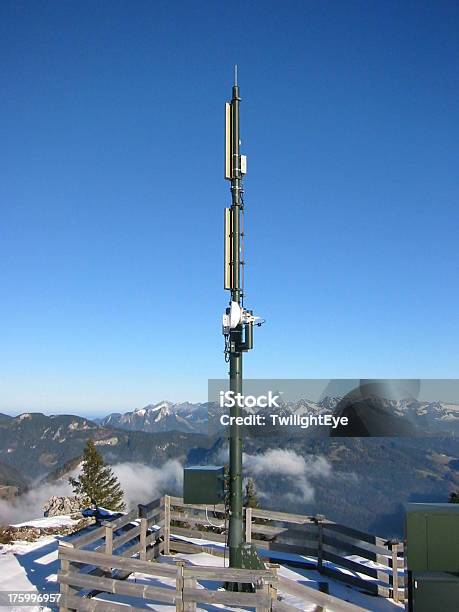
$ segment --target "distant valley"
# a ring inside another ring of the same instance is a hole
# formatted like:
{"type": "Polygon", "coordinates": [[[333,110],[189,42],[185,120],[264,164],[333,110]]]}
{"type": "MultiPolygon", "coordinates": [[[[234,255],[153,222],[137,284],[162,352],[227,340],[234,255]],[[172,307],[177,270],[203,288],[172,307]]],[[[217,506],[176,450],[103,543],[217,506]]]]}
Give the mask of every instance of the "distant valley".
{"type": "MultiPolygon", "coordinates": [[[[289,499],[289,507],[308,513],[320,513],[346,524],[355,525],[387,537],[401,533],[403,519],[402,504],[407,501],[447,501],[450,491],[459,490],[459,440],[453,435],[457,430],[459,407],[454,404],[414,402],[391,406],[405,417],[421,422],[426,435],[410,438],[341,438],[315,437],[296,430],[285,431],[280,444],[279,436],[247,437],[244,442],[245,462],[249,474],[253,476],[264,506],[280,509],[279,496],[289,499]],[[287,453],[285,466],[273,465],[271,458],[280,452],[287,453]],[[300,477],[288,473],[290,460],[302,469],[300,477]]],[[[0,415],[0,485],[17,487],[19,494],[45,478],[52,494],[53,482],[63,478],[77,465],[87,439],[92,437],[108,463],[117,464],[125,462],[160,467],[170,459],[177,459],[183,464],[223,463],[227,456],[227,432],[223,430],[208,433],[208,410],[214,419],[220,410],[216,405],[162,402],[123,414],[114,413],[96,421],[74,415],[47,416],[39,413],[25,413],[16,417],[0,415]]],[[[309,414],[335,410],[340,398],[327,398],[317,403],[306,401],[282,405],[281,412],[309,414]]]]}

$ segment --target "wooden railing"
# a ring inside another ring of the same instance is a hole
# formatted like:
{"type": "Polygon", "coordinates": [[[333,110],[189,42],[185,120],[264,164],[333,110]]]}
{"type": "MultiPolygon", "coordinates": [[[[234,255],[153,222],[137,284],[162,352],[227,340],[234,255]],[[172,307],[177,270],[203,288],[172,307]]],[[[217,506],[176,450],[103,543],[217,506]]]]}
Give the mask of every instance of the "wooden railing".
{"type": "MultiPolygon", "coordinates": [[[[141,505],[115,520],[105,522],[101,525],[87,530],[79,536],[69,536],[61,541],[59,547],[60,570],[59,577],[61,597],[60,602],[60,609],[65,610],[72,609],[85,610],[108,609],[95,600],[74,596],[83,588],[90,589],[89,596],[106,590],[108,576],[112,577],[112,568],[119,570],[114,578],[117,585],[132,573],[133,556],[138,556],[140,561],[146,562],[148,559],[157,558],[164,548],[164,497],[146,505],[141,505]],[[69,577],[77,581],[71,587],[68,582],[69,577]],[[78,602],[78,606],[72,605],[78,602]]],[[[119,592],[111,590],[107,592],[119,592]]]]}
{"type": "MultiPolygon", "coordinates": [[[[320,515],[314,517],[254,508],[245,508],[245,531],[246,541],[255,543],[258,548],[263,550],[265,557],[273,561],[277,560],[275,556],[270,557],[269,553],[289,553],[297,557],[281,561],[294,567],[309,567],[326,576],[366,591],[398,602],[404,600],[404,547],[402,542],[394,540],[389,541],[365,532],[337,524],[320,515]],[[369,561],[382,566],[377,568],[368,566],[369,561]]],[[[172,528],[174,535],[195,538],[201,538],[211,542],[224,543],[226,537],[221,529],[210,527],[206,511],[206,506],[184,504],[182,498],[170,497],[170,518],[176,523],[172,528]]],[[[169,546],[172,551],[190,553],[200,551],[221,555],[224,549],[213,546],[193,544],[172,539],[169,546]]],[[[223,516],[224,506],[215,506],[215,515],[223,516]]],[[[207,513],[214,514],[213,506],[207,513]]],[[[210,521],[215,524],[219,518],[210,521]]]]}
{"type": "MultiPolygon", "coordinates": [[[[181,611],[196,611],[196,603],[206,603],[252,607],[261,612],[272,609],[271,601],[277,580],[274,572],[268,569],[252,571],[200,566],[186,566],[184,561],[177,561],[175,565],[130,559],[121,556],[77,549],[67,546],[59,546],[59,557],[64,565],[58,575],[62,593],[59,610],[103,610],[109,612],[113,610],[126,610],[126,604],[111,602],[78,596],[77,592],[81,590],[92,591],[93,596],[102,593],[108,593],[172,605],[181,611]],[[73,570],[77,564],[89,564],[100,567],[109,567],[113,570],[119,570],[123,573],[141,573],[153,577],[174,579],[175,587],[151,586],[143,584],[127,582],[116,577],[104,577],[73,570]],[[255,593],[247,592],[237,593],[197,588],[197,579],[216,582],[226,581],[255,584],[255,593]]],[[[142,609],[130,605],[129,610],[138,610],[142,609]]]]}
{"type": "Polygon", "coordinates": [[[290,553],[282,564],[313,568],[321,574],[378,595],[401,601],[403,597],[403,545],[336,524],[320,516],[312,517],[259,509],[245,508],[246,540],[254,542],[267,562],[265,570],[238,570],[230,568],[190,566],[169,556],[171,552],[193,553],[200,552],[222,555],[226,553],[226,536],[223,525],[224,506],[208,509],[204,506],[184,504],[181,498],[165,496],[146,505],[142,505],[113,521],[108,521],[75,537],[69,536],[59,543],[59,557],[61,568],[58,577],[61,593],[60,610],[95,610],[112,611],[126,609],[125,605],[94,599],[100,593],[117,594],[121,597],[133,597],[175,605],[178,611],[194,611],[197,603],[211,603],[285,612],[295,610],[278,597],[277,588],[325,609],[349,612],[363,609],[328,594],[277,575],[277,566],[268,562],[277,560],[278,553],[290,553]],[[237,593],[198,587],[197,580],[249,583],[256,587],[253,593],[237,593]],[[152,586],[125,581],[132,572],[174,579],[175,587],[152,586]],[[210,544],[198,544],[185,541],[180,537],[206,539],[210,544]],[[357,558],[378,563],[380,568],[368,567],[357,558]],[[165,563],[153,563],[161,555],[165,563]],[[394,566],[402,570],[393,573],[394,566]]]}

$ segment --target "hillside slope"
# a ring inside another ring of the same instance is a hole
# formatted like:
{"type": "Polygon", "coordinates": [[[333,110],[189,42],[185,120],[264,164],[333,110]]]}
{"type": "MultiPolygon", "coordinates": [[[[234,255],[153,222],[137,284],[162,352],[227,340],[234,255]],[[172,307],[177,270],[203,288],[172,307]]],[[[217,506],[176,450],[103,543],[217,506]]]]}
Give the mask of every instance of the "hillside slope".
{"type": "Polygon", "coordinates": [[[117,463],[126,461],[144,463],[150,465],[160,465],[169,458],[184,458],[191,448],[207,448],[209,441],[206,436],[198,434],[185,434],[175,431],[155,434],[146,432],[118,430],[102,427],[87,419],[70,415],[45,416],[39,413],[27,413],[12,419],[6,427],[0,427],[0,462],[27,474],[31,479],[42,478],[65,463],[82,455],[83,449],[88,439],[93,438],[96,445],[108,463],[117,463]]]}
{"type": "Polygon", "coordinates": [[[18,488],[18,493],[22,493],[26,490],[28,485],[28,481],[26,477],[18,470],[10,465],[4,463],[0,463],[0,486],[10,486],[18,488]]]}

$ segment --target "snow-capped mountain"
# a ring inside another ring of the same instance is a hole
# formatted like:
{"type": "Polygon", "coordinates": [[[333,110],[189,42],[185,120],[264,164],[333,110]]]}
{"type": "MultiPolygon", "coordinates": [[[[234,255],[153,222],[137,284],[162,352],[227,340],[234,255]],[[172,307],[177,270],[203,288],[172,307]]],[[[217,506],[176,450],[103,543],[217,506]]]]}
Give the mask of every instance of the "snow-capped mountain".
{"type": "MultiPolygon", "coordinates": [[[[102,426],[123,429],[131,431],[159,432],[174,431],[198,433],[211,433],[219,429],[219,416],[227,410],[221,408],[215,403],[176,403],[165,401],[156,404],[151,404],[131,412],[110,414],[99,421],[102,426]]],[[[440,432],[451,433],[459,433],[459,404],[436,402],[422,402],[415,400],[381,400],[381,404],[391,415],[405,419],[414,425],[417,429],[430,433],[440,432]]],[[[326,397],[317,402],[305,399],[294,402],[279,402],[279,408],[271,411],[284,417],[293,414],[301,416],[339,413],[344,398],[326,397]]],[[[246,412],[256,412],[264,409],[252,409],[246,412]]]]}
{"type": "Polygon", "coordinates": [[[400,416],[404,416],[422,428],[432,431],[448,430],[453,431],[459,430],[459,404],[434,401],[432,402],[421,402],[414,400],[403,400],[399,402],[394,402],[394,412],[400,416]]]}
{"type": "Polygon", "coordinates": [[[173,431],[201,433],[207,433],[209,404],[205,403],[192,404],[187,402],[174,404],[168,401],[163,401],[157,404],[151,404],[127,413],[112,413],[100,421],[101,426],[119,428],[134,431],[157,432],[173,431]]]}

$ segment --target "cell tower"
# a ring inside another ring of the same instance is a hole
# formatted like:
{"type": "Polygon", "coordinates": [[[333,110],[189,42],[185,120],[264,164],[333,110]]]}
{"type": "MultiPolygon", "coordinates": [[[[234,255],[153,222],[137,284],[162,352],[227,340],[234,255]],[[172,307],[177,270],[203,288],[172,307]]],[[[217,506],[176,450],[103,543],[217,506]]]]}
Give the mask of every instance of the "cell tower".
{"type": "MultiPolygon", "coordinates": [[[[253,315],[253,311],[244,309],[244,282],[243,275],[244,263],[241,253],[242,242],[244,237],[243,226],[244,205],[242,180],[247,168],[246,156],[240,154],[240,100],[237,79],[237,67],[235,67],[235,80],[233,85],[231,102],[225,103],[225,177],[231,184],[231,207],[225,209],[224,222],[224,288],[230,292],[230,300],[222,319],[222,329],[225,340],[225,359],[229,364],[229,390],[235,394],[242,394],[242,355],[253,347],[253,327],[263,322],[260,318],[253,315]]],[[[229,512],[229,528],[228,541],[230,566],[237,568],[253,568],[264,567],[253,545],[245,542],[243,519],[242,428],[233,418],[230,425],[229,472],[226,479],[224,466],[192,466],[184,468],[184,502],[192,504],[214,505],[224,502],[229,512]]],[[[239,417],[243,415],[237,401],[230,409],[230,417],[239,417]]],[[[230,590],[240,590],[241,586],[236,583],[230,583],[225,586],[230,590]]]]}
{"type": "MultiPolygon", "coordinates": [[[[243,220],[244,210],[243,187],[242,180],[247,170],[247,157],[240,154],[240,94],[237,78],[237,65],[232,92],[232,101],[225,104],[225,179],[230,181],[232,202],[231,207],[225,209],[224,224],[224,288],[231,292],[230,304],[223,316],[222,325],[225,342],[225,357],[229,364],[229,389],[236,394],[242,393],[243,363],[243,353],[253,348],[253,326],[262,324],[260,318],[253,315],[253,311],[244,309],[244,262],[242,256],[242,244],[244,239],[243,220]]],[[[242,475],[242,450],[241,427],[232,420],[230,427],[229,466],[229,555],[231,567],[243,567],[250,556],[249,547],[244,547],[242,475]]],[[[231,408],[230,417],[241,417],[241,409],[237,404],[231,408]]]]}

